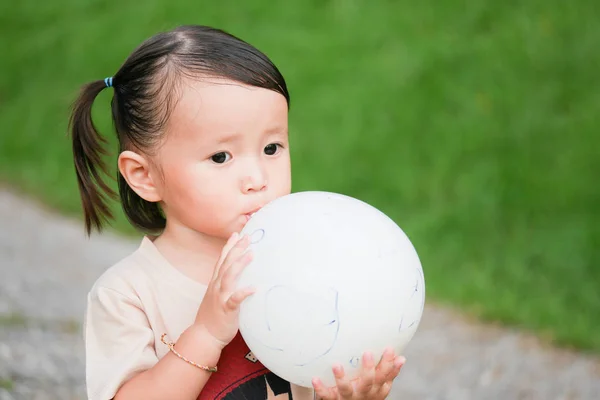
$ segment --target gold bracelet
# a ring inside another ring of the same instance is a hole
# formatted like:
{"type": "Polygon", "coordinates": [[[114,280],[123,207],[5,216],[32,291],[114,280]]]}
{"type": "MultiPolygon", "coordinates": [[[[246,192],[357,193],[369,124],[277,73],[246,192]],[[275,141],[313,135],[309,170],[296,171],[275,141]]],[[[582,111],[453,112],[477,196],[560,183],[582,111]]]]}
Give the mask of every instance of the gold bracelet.
{"type": "Polygon", "coordinates": [[[166,342],[165,339],[166,333],[163,333],[161,337],[161,341],[166,345],[168,346],[171,352],[172,352],[178,357],[188,363],[196,367],[209,372],[217,372],[217,367],[211,367],[200,365],[194,362],[189,360],[175,350],[174,347],[175,343],[171,342],[166,342]]]}

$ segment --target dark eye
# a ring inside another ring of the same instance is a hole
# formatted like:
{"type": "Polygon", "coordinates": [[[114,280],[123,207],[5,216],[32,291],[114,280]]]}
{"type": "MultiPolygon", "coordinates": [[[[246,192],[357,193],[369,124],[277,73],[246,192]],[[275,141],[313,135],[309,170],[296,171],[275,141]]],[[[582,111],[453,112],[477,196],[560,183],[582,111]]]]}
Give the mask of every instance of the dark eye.
{"type": "Polygon", "coordinates": [[[265,154],[269,155],[273,155],[276,154],[279,149],[280,145],[278,144],[273,143],[266,146],[265,146],[264,150],[265,154]]]}
{"type": "Polygon", "coordinates": [[[211,160],[215,163],[220,164],[224,163],[230,159],[231,157],[231,155],[229,153],[225,152],[220,152],[211,156],[211,160]]]}

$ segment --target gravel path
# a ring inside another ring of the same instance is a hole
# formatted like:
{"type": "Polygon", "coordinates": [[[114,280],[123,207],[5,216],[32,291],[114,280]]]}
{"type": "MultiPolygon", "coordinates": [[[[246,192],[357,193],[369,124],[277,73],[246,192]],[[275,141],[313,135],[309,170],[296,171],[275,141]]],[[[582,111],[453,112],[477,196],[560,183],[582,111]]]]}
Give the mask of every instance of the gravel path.
{"type": "MultiPolygon", "coordinates": [[[[85,239],[81,223],[64,219],[46,211],[31,202],[0,189],[0,400],[65,400],[85,398],[81,323],[87,291],[100,273],[114,262],[136,248],[139,244],[110,234],[85,239]]],[[[406,354],[408,361],[395,386],[392,399],[544,399],[600,399],[600,359],[546,347],[533,338],[510,330],[474,323],[450,311],[429,306],[426,310],[421,325],[406,354]]]]}

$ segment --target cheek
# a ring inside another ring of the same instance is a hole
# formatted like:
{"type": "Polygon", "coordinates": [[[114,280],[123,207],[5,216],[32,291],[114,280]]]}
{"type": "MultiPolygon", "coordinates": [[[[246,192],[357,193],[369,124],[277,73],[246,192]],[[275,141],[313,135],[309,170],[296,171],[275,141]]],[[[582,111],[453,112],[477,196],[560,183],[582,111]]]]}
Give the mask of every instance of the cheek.
{"type": "Polygon", "coordinates": [[[287,194],[291,191],[291,167],[289,155],[286,157],[282,157],[277,164],[276,168],[272,171],[271,180],[275,190],[276,190],[278,195],[282,195],[287,194]]]}
{"type": "Polygon", "coordinates": [[[240,171],[234,168],[208,168],[203,170],[199,169],[193,176],[193,187],[190,191],[194,202],[198,207],[201,207],[216,216],[223,215],[227,215],[238,209],[241,195],[240,188],[240,171]]]}
{"type": "Polygon", "coordinates": [[[211,175],[204,169],[199,166],[192,163],[187,163],[183,164],[175,164],[165,172],[166,190],[166,199],[167,205],[172,204],[177,204],[181,207],[199,207],[210,195],[210,191],[213,184],[211,181],[211,175]]]}
{"type": "Polygon", "coordinates": [[[232,212],[237,209],[235,202],[236,197],[231,186],[231,177],[225,174],[200,168],[181,170],[177,177],[173,177],[170,193],[172,215],[179,219],[192,228],[212,235],[219,235],[224,220],[227,220],[232,212]]]}
{"type": "Polygon", "coordinates": [[[187,194],[196,205],[210,208],[216,210],[230,206],[232,195],[232,178],[226,173],[214,173],[217,171],[205,171],[199,170],[187,176],[187,194]]]}

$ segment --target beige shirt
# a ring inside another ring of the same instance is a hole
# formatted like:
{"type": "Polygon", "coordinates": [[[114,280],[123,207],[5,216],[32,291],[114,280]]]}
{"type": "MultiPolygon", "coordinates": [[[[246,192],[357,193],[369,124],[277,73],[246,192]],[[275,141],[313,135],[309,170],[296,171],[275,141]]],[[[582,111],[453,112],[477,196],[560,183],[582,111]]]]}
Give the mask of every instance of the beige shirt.
{"type": "MultiPolygon", "coordinates": [[[[89,400],[109,400],[113,398],[120,386],[137,374],[152,367],[170,350],[161,341],[161,334],[166,333],[169,340],[175,340],[193,323],[199,306],[206,291],[206,286],[189,278],[170,265],[149,238],[144,238],[136,251],[107,270],[96,282],[89,293],[84,325],[84,334],[86,353],[86,381],[89,400]]],[[[227,393],[237,390],[241,399],[247,392],[239,393],[243,388],[236,388],[242,381],[251,386],[266,386],[266,399],[288,399],[290,394],[281,392],[281,379],[276,385],[272,384],[275,378],[251,355],[239,333],[225,361],[225,349],[219,363],[220,371],[211,377],[198,399],[220,399],[237,398],[233,392],[228,398],[227,393]],[[223,362],[231,364],[231,376],[221,371],[223,362]],[[212,379],[220,381],[210,386],[212,379]],[[231,358],[238,353],[242,355],[238,358],[231,358]],[[216,385],[222,389],[217,392],[216,385]],[[216,378],[216,374],[224,374],[216,378]],[[255,365],[244,364],[251,362],[255,365]]],[[[290,385],[294,400],[313,399],[313,390],[290,385]]]]}

